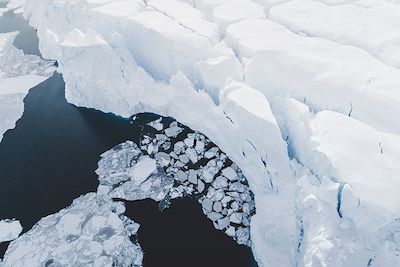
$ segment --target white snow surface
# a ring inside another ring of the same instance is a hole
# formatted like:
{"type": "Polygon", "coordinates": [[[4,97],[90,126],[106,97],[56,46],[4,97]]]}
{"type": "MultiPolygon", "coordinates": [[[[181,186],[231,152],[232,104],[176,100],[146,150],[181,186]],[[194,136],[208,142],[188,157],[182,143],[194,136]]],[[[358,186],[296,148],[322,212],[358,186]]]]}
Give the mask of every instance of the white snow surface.
{"type": "Polygon", "coordinates": [[[242,169],[255,196],[257,214],[251,220],[251,235],[254,255],[260,266],[400,266],[400,232],[399,170],[400,98],[399,41],[400,1],[378,0],[247,0],[147,0],[25,0],[24,15],[38,31],[41,51],[44,57],[57,60],[66,83],[66,99],[74,105],[93,108],[127,117],[140,112],[152,112],[172,117],[194,130],[204,133],[242,169]]]}
{"type": "Polygon", "coordinates": [[[22,227],[19,221],[15,220],[11,220],[5,219],[4,220],[0,220],[0,243],[10,241],[16,239],[22,231],[22,227]]]}
{"type": "Polygon", "coordinates": [[[17,120],[22,116],[24,108],[23,100],[31,88],[44,81],[49,78],[54,70],[51,66],[53,63],[47,60],[44,60],[37,56],[31,55],[26,55],[20,50],[16,48],[13,44],[18,32],[12,32],[8,33],[0,33],[0,141],[1,141],[5,132],[10,129],[14,128],[17,120]]]}

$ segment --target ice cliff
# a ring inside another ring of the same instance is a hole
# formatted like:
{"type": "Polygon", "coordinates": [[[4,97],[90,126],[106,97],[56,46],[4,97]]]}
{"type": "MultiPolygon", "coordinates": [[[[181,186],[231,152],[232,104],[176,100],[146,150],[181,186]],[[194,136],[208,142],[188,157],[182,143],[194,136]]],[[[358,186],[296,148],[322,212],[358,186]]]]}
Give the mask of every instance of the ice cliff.
{"type": "Polygon", "coordinates": [[[191,128],[204,134],[232,159],[243,172],[254,195],[257,213],[251,220],[252,249],[260,266],[400,266],[400,168],[400,91],[399,48],[400,2],[385,0],[254,0],[57,0],[25,0],[12,2],[14,8],[23,3],[24,16],[37,31],[43,56],[57,61],[66,83],[66,99],[74,105],[93,108],[127,117],[140,112],[150,112],[172,117],[191,128]]]}

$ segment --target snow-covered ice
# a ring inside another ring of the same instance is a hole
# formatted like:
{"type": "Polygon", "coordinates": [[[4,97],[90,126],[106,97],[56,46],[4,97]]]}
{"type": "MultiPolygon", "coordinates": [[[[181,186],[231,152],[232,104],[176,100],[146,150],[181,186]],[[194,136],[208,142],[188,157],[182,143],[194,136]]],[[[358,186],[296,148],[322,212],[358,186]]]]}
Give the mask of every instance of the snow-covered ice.
{"type": "Polygon", "coordinates": [[[13,44],[18,32],[12,32],[10,33],[0,33],[0,118],[0,141],[7,130],[14,128],[17,120],[22,116],[24,108],[23,100],[28,93],[29,89],[49,78],[55,70],[52,68],[53,62],[41,59],[40,57],[32,55],[26,55],[20,50],[16,48],[13,44]]]}
{"type": "Polygon", "coordinates": [[[3,219],[5,220],[0,220],[0,243],[13,240],[17,238],[22,231],[22,227],[19,221],[15,220],[3,219]]]}
{"type": "MultiPolygon", "coordinates": [[[[399,187],[400,82],[399,61],[399,2],[388,0],[198,0],[132,1],[100,0],[25,0],[24,15],[38,31],[41,51],[44,57],[57,60],[66,83],[66,99],[77,106],[94,108],[126,117],[142,112],[150,112],[171,117],[206,136],[241,169],[253,193],[257,212],[251,219],[250,233],[254,255],[260,266],[400,266],[399,201],[396,191],[399,187]]],[[[191,140],[184,140],[174,150],[187,146],[185,153],[160,154],[156,160],[167,166],[169,161],[179,168],[196,162],[195,154],[204,153],[204,158],[212,159],[214,152],[191,140]]],[[[226,226],[227,220],[215,214],[228,199],[213,191],[214,204],[206,200],[204,206],[217,227],[226,226]]],[[[218,165],[209,164],[196,184],[198,191],[206,192],[218,165]]],[[[228,227],[225,232],[230,236],[247,237],[247,230],[228,227]]],[[[156,156],[158,148],[151,143],[146,143],[147,154],[156,156]]],[[[194,176],[179,174],[180,180],[194,185],[194,176]]],[[[181,134],[177,128],[168,128],[168,138],[181,134]]],[[[128,174],[123,172],[112,179],[127,179],[128,174]]],[[[165,141],[162,148],[166,150],[172,145],[165,141]]],[[[238,221],[237,212],[228,215],[238,221]]],[[[217,188],[225,182],[219,178],[217,188]]],[[[11,2],[17,7],[21,0],[11,2]]],[[[167,139],[161,134],[158,140],[167,139]]],[[[156,122],[153,129],[160,129],[156,122]]]]}

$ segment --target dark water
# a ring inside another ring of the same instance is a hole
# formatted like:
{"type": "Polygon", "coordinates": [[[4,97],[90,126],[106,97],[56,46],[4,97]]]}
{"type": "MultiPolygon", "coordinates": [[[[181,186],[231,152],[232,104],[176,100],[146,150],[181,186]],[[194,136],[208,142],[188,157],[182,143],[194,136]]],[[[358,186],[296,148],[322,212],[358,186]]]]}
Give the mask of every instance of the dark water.
{"type": "MultiPolygon", "coordinates": [[[[140,133],[139,125],[154,118],[155,114],[143,114],[134,122],[112,115],[88,109],[78,108],[67,103],[64,96],[64,82],[60,74],[55,74],[53,77],[31,89],[25,100],[25,109],[23,117],[18,121],[15,129],[6,132],[0,146],[0,219],[9,218],[16,218],[21,221],[25,231],[29,230],[40,218],[59,211],[71,204],[72,200],[86,193],[96,191],[98,183],[95,171],[100,154],[118,144],[127,140],[138,141],[140,133]]],[[[160,266],[228,266],[237,267],[256,266],[249,248],[238,245],[222,232],[215,229],[210,221],[203,214],[200,206],[194,199],[175,200],[171,208],[160,214],[157,203],[150,200],[135,202],[127,202],[127,215],[141,224],[138,238],[145,252],[145,267],[160,266]]],[[[39,54],[37,47],[37,38],[34,30],[28,26],[21,16],[16,16],[9,13],[0,18],[0,32],[20,30],[15,44],[29,54],[39,54]]],[[[4,255],[8,243],[2,243],[0,247],[0,258],[4,255]]]]}
{"type": "Polygon", "coordinates": [[[251,250],[244,246],[238,246],[235,241],[226,235],[221,231],[216,230],[209,219],[205,216],[197,216],[203,212],[200,205],[194,200],[187,198],[173,200],[172,207],[161,212],[158,209],[158,203],[152,200],[147,200],[132,202],[125,202],[127,208],[126,215],[140,224],[138,235],[139,242],[145,252],[144,259],[144,266],[149,267],[155,266],[194,267],[220,267],[224,266],[235,267],[257,266],[251,254],[251,250]]]}

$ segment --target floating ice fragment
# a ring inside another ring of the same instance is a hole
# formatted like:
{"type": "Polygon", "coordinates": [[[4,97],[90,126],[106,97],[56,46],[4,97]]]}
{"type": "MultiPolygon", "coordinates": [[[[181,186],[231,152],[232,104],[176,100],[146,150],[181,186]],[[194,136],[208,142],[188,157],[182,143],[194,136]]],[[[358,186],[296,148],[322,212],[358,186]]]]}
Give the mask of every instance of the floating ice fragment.
{"type": "Polygon", "coordinates": [[[181,170],[179,170],[176,174],[176,179],[181,182],[185,182],[186,181],[188,177],[187,177],[186,173],[181,170]]]}
{"type": "Polygon", "coordinates": [[[168,166],[168,165],[170,161],[170,157],[167,153],[163,152],[158,152],[156,155],[156,159],[159,164],[163,167],[168,166]]]}
{"type": "Polygon", "coordinates": [[[221,211],[222,213],[222,206],[221,202],[218,201],[214,202],[213,209],[213,210],[220,213],[221,211]]]}
{"type": "Polygon", "coordinates": [[[210,199],[206,198],[202,199],[202,205],[203,209],[207,212],[211,212],[212,211],[213,203],[210,199]]]}
{"type": "Polygon", "coordinates": [[[182,132],[183,129],[181,127],[177,126],[172,126],[172,127],[165,129],[165,134],[169,137],[175,137],[181,132],[182,132]]]}
{"type": "Polygon", "coordinates": [[[185,139],[184,142],[188,147],[192,147],[194,144],[194,139],[193,137],[189,137],[185,139]]]}
{"type": "Polygon", "coordinates": [[[198,180],[198,188],[197,189],[199,193],[202,193],[203,192],[205,188],[205,184],[199,179],[198,180]]]}
{"type": "Polygon", "coordinates": [[[232,167],[228,167],[222,170],[222,174],[231,181],[233,181],[237,180],[237,173],[235,171],[232,167]]]}
{"type": "Polygon", "coordinates": [[[6,219],[4,220],[0,220],[0,243],[13,240],[17,238],[22,231],[22,227],[19,221],[15,220],[10,220],[6,219]]]}
{"type": "Polygon", "coordinates": [[[214,221],[218,221],[217,220],[222,218],[222,215],[219,213],[211,211],[211,212],[207,214],[207,216],[210,220],[214,221]]]}
{"type": "Polygon", "coordinates": [[[197,175],[196,171],[192,170],[189,170],[189,174],[188,178],[189,182],[193,184],[197,184],[198,178],[197,180],[197,175]]]}
{"type": "Polygon", "coordinates": [[[230,218],[229,218],[232,223],[240,224],[242,220],[242,213],[235,213],[231,214],[230,218]]]}
{"type": "Polygon", "coordinates": [[[204,150],[205,145],[204,142],[200,141],[196,141],[195,149],[199,154],[203,152],[204,150]]]}
{"type": "Polygon", "coordinates": [[[231,226],[230,226],[225,232],[228,236],[235,237],[235,228],[231,226]]]}
{"type": "Polygon", "coordinates": [[[224,218],[218,220],[218,224],[220,229],[224,229],[228,227],[230,223],[230,221],[228,217],[224,217],[224,218]]]}

